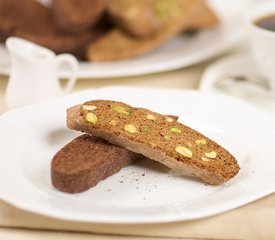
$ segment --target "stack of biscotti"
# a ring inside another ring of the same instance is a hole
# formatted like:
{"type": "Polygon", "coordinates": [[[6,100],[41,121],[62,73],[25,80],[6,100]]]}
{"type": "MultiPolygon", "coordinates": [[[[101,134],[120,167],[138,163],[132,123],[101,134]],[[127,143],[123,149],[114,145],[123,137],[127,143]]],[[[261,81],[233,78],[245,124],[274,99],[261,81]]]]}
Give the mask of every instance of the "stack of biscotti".
{"type": "Polygon", "coordinates": [[[131,36],[124,31],[118,28],[112,30],[100,39],[90,46],[88,47],[87,54],[88,59],[93,61],[105,61],[122,59],[134,57],[147,53],[160,46],[184,30],[187,29],[194,16],[198,15],[202,6],[202,0],[173,0],[166,3],[166,8],[162,14],[162,20],[160,26],[155,33],[147,37],[139,38],[131,36]]]}
{"type": "Polygon", "coordinates": [[[209,184],[220,184],[234,177],[238,172],[240,168],[235,158],[228,151],[212,140],[197,131],[174,120],[174,119],[146,109],[133,107],[121,102],[110,101],[106,100],[93,100],[70,108],[67,112],[67,125],[69,128],[102,138],[113,144],[127,149],[130,151],[143,155],[148,158],[159,162],[184,175],[196,177],[209,184]]]}
{"type": "MultiPolygon", "coordinates": [[[[100,181],[105,179],[120,171],[121,169],[138,161],[144,158],[143,155],[131,152],[126,149],[109,143],[101,138],[85,134],[74,139],[57,152],[52,159],[51,168],[51,180],[54,187],[61,191],[71,193],[76,193],[85,191],[97,185],[100,181]]],[[[178,116],[166,116],[177,121],[178,116]]]]}
{"type": "Polygon", "coordinates": [[[119,60],[139,56],[154,50],[170,39],[183,32],[190,30],[195,31],[211,27],[217,25],[219,21],[214,12],[209,8],[204,0],[107,0],[52,0],[52,4],[47,6],[40,4],[39,1],[29,0],[20,0],[20,4],[15,0],[0,0],[0,41],[3,42],[10,36],[15,36],[27,39],[45,47],[49,48],[57,53],[71,53],[82,59],[94,61],[102,61],[119,60]]]}
{"type": "Polygon", "coordinates": [[[138,56],[151,51],[159,47],[170,39],[182,32],[189,31],[194,31],[214,26],[218,24],[218,19],[215,14],[211,11],[203,0],[117,0],[113,0],[107,2],[107,11],[111,18],[115,23],[115,28],[89,46],[87,52],[87,58],[92,61],[106,61],[124,59],[138,56]]]}
{"type": "MultiPolygon", "coordinates": [[[[107,31],[108,27],[99,24],[92,29],[79,31],[76,35],[70,31],[63,31],[55,21],[52,15],[52,9],[41,4],[37,1],[31,0],[0,0],[0,41],[4,42],[8,37],[13,36],[24,38],[43,46],[49,48],[57,53],[71,53],[79,57],[85,56],[86,50],[86,46],[102,36],[107,31]]],[[[63,1],[64,2],[68,2],[67,5],[70,5],[69,1],[63,1]]],[[[91,0],[85,0],[87,1],[91,3],[91,0]]],[[[59,7],[59,11],[61,12],[61,7],[59,7]]],[[[62,20],[66,19],[63,16],[62,20]]]]}

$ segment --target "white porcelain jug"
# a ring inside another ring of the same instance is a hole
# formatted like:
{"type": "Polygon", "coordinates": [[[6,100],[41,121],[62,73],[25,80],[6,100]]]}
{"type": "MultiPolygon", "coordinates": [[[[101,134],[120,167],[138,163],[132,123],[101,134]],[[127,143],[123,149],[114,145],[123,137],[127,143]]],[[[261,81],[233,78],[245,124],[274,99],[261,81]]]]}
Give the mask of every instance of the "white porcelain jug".
{"type": "Polygon", "coordinates": [[[75,83],[77,77],[78,65],[76,58],[69,54],[64,54],[56,55],[53,51],[23,39],[14,37],[9,37],[6,42],[6,45],[10,53],[12,66],[9,80],[6,93],[6,103],[8,108],[13,108],[22,106],[51,98],[60,96],[71,91],[75,83]],[[61,88],[58,76],[58,70],[61,64],[67,64],[70,68],[70,75],[67,84],[64,89],[61,88]]]}

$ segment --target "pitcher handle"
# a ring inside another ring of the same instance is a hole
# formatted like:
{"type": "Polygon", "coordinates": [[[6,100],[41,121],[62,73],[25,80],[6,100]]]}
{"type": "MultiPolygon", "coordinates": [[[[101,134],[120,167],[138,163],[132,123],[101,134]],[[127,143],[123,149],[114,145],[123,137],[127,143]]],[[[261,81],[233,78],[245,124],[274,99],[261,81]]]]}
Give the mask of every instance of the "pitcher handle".
{"type": "Polygon", "coordinates": [[[56,57],[57,67],[64,64],[68,65],[70,68],[70,72],[66,86],[64,88],[63,92],[65,93],[69,93],[73,88],[75,84],[77,79],[77,75],[79,68],[78,62],[76,58],[70,54],[61,54],[56,57]]]}

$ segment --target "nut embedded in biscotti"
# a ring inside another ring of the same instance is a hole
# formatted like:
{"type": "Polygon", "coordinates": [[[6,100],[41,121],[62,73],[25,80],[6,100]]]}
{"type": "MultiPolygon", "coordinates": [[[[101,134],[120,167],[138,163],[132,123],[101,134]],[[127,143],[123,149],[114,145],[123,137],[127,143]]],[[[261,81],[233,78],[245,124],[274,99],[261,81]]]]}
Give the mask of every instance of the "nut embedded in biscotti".
{"type": "Polygon", "coordinates": [[[207,143],[207,141],[203,138],[199,139],[198,139],[194,142],[198,145],[206,145],[207,143]]]}
{"type": "Polygon", "coordinates": [[[216,151],[213,151],[209,152],[205,152],[205,156],[209,158],[214,159],[217,157],[217,152],[216,151]]]}
{"type": "Polygon", "coordinates": [[[157,1],[155,5],[155,11],[160,21],[164,21],[168,18],[176,19],[181,17],[182,15],[182,10],[178,5],[174,3],[174,4],[169,1],[165,1],[166,0],[162,1],[157,1]]]}
{"type": "Polygon", "coordinates": [[[86,111],[92,111],[96,109],[97,109],[97,107],[93,105],[82,105],[82,109],[86,111]]]}
{"type": "Polygon", "coordinates": [[[181,129],[174,127],[170,129],[171,132],[177,134],[181,134],[182,133],[181,129]]]}
{"type": "Polygon", "coordinates": [[[112,126],[116,126],[117,125],[117,121],[116,120],[112,120],[108,123],[112,126]]]}
{"type": "Polygon", "coordinates": [[[124,126],[124,130],[130,133],[138,133],[139,131],[139,130],[135,125],[131,124],[127,124],[124,126]]]}
{"type": "Polygon", "coordinates": [[[151,127],[146,125],[145,127],[144,125],[143,132],[149,132],[151,128],[151,127]]]}
{"type": "Polygon", "coordinates": [[[130,107],[124,106],[117,104],[113,104],[111,107],[112,109],[119,113],[126,114],[126,115],[130,115],[132,113],[132,109],[130,107]]]}
{"type": "Polygon", "coordinates": [[[192,158],[192,151],[189,149],[185,147],[178,145],[175,149],[175,151],[184,156],[188,158],[192,158]]]}
{"type": "Polygon", "coordinates": [[[155,116],[151,114],[147,114],[146,117],[148,120],[155,121],[156,119],[156,117],[155,116]]]}
{"type": "Polygon", "coordinates": [[[170,135],[166,135],[162,137],[166,140],[171,140],[171,136],[170,135]]]}
{"type": "Polygon", "coordinates": [[[96,124],[98,120],[97,116],[93,113],[89,112],[85,115],[87,116],[85,118],[86,122],[88,122],[94,124],[96,124]]]}
{"type": "Polygon", "coordinates": [[[165,119],[167,122],[171,122],[169,123],[176,121],[171,117],[165,117],[165,119]]]}

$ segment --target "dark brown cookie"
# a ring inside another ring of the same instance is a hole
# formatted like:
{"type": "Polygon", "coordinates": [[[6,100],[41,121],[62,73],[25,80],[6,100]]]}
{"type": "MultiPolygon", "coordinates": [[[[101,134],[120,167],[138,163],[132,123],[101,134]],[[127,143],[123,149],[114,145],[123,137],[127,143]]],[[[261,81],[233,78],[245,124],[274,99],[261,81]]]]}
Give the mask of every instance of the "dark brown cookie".
{"type": "Polygon", "coordinates": [[[106,5],[106,0],[52,0],[52,7],[53,15],[55,19],[58,26],[63,30],[74,33],[75,32],[80,32],[88,29],[94,26],[99,20],[102,16],[104,12],[106,5]]]}
{"type": "Polygon", "coordinates": [[[51,178],[53,186],[62,191],[71,193],[82,192],[96,185],[100,181],[110,176],[119,171],[123,168],[145,157],[141,155],[131,152],[121,147],[115,146],[100,138],[87,135],[83,135],[78,137],[69,143],[56,153],[52,160],[51,169],[51,178]]]}

